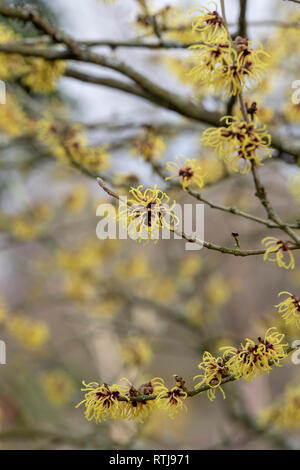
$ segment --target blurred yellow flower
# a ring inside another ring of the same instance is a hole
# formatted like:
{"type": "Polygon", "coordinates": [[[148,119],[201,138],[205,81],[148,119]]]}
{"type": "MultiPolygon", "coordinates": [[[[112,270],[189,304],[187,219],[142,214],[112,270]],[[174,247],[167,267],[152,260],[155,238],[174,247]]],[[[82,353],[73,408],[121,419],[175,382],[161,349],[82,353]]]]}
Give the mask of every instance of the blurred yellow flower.
{"type": "Polygon", "coordinates": [[[81,212],[84,208],[86,204],[88,195],[87,192],[86,188],[82,185],[76,185],[65,201],[64,206],[66,210],[71,212],[72,213],[77,213],[81,212]]]}
{"type": "Polygon", "coordinates": [[[42,321],[37,321],[33,320],[29,317],[22,313],[17,313],[19,314],[10,315],[7,319],[6,323],[8,331],[11,335],[17,339],[22,346],[31,351],[38,351],[44,346],[48,339],[50,334],[49,329],[46,323],[42,321]]]}
{"type": "Polygon", "coordinates": [[[299,428],[300,424],[300,386],[296,384],[295,385],[287,387],[283,395],[280,399],[276,400],[272,405],[265,408],[261,410],[259,420],[260,424],[265,427],[275,426],[281,430],[294,430],[299,428]]]}
{"type": "MultiPolygon", "coordinates": [[[[25,69],[25,59],[21,55],[17,54],[12,54],[1,52],[0,55],[0,78],[3,80],[8,80],[12,78],[17,77],[23,73],[25,69]]],[[[1,23],[0,26],[0,43],[4,43],[13,42],[20,39],[20,35],[16,34],[7,24],[1,23]]]]}
{"type": "Polygon", "coordinates": [[[153,354],[149,342],[145,338],[141,337],[131,337],[121,342],[121,356],[124,362],[128,366],[135,366],[139,367],[147,365],[151,362],[153,354]]]}
{"type": "Polygon", "coordinates": [[[52,61],[48,61],[42,58],[30,58],[27,63],[26,72],[22,79],[23,83],[33,90],[34,92],[45,93],[49,93],[55,90],[59,79],[64,74],[66,66],[66,62],[57,60],[52,61]]]}
{"type": "Polygon", "coordinates": [[[211,304],[216,307],[219,307],[223,305],[230,299],[231,293],[231,287],[230,282],[224,280],[224,278],[219,275],[214,275],[208,281],[205,286],[205,292],[208,299],[211,304]]]}
{"type": "Polygon", "coordinates": [[[280,366],[280,362],[288,356],[285,349],[288,345],[282,343],[284,336],[285,335],[278,332],[277,328],[273,327],[268,329],[263,338],[259,337],[257,343],[246,337],[246,343],[237,348],[231,346],[219,348],[224,351],[223,357],[226,361],[226,367],[238,378],[243,378],[248,382],[265,372],[269,373],[273,365],[280,366]]]}
{"type": "Polygon", "coordinates": [[[11,217],[10,221],[9,221],[11,232],[14,236],[23,240],[32,240],[36,238],[44,232],[46,228],[48,222],[50,222],[53,216],[53,212],[51,207],[46,204],[38,204],[29,211],[20,215],[11,217]]]}
{"type": "Polygon", "coordinates": [[[289,191],[294,198],[299,202],[300,202],[300,174],[298,171],[298,173],[291,177],[288,182],[288,187],[289,191]]]}
{"type": "Polygon", "coordinates": [[[53,370],[42,374],[41,379],[41,384],[44,392],[49,402],[55,405],[63,405],[69,402],[71,398],[74,391],[74,386],[73,382],[69,376],[65,371],[61,370],[53,370]]]}
{"type": "Polygon", "coordinates": [[[185,282],[185,281],[189,282],[201,271],[202,267],[202,261],[196,257],[191,255],[187,255],[180,261],[179,265],[178,274],[179,281],[185,282]]]}
{"type": "Polygon", "coordinates": [[[32,131],[34,127],[33,121],[27,116],[22,107],[15,97],[10,93],[6,93],[6,105],[0,105],[0,130],[8,136],[11,137],[18,137],[32,131]]]}
{"type": "Polygon", "coordinates": [[[158,158],[162,156],[166,147],[166,145],[164,141],[161,137],[157,135],[153,129],[149,128],[144,131],[140,136],[133,140],[133,146],[131,152],[133,156],[141,157],[147,160],[154,158],[158,158]]]}

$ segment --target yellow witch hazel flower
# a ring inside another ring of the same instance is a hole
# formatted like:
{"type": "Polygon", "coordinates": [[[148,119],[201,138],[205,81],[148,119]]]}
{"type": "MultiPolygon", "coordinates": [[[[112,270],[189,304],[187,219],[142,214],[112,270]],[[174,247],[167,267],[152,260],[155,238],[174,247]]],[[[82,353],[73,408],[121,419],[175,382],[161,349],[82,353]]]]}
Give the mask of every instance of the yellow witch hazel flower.
{"type": "Polygon", "coordinates": [[[192,31],[203,34],[201,39],[211,42],[220,42],[224,41],[228,39],[228,34],[222,17],[218,13],[215,3],[215,10],[211,11],[206,7],[202,7],[194,8],[190,13],[198,12],[201,14],[193,17],[192,26],[192,31]]]}
{"type": "MultiPolygon", "coordinates": [[[[32,132],[33,126],[33,121],[27,116],[22,107],[16,98],[10,93],[6,93],[6,103],[4,106],[0,106],[0,131],[4,133],[10,137],[16,137],[32,132]]],[[[1,61],[1,54],[0,59],[1,61]]]]}
{"type": "Polygon", "coordinates": [[[229,347],[222,347],[221,350],[224,350],[224,358],[227,366],[231,373],[235,375],[237,379],[243,378],[248,382],[265,372],[269,373],[272,368],[272,365],[280,366],[280,361],[287,357],[285,349],[289,344],[281,344],[285,334],[279,333],[275,327],[271,327],[267,331],[264,338],[259,337],[257,343],[247,337],[244,344],[241,343],[241,348],[229,347]]]}
{"type": "Polygon", "coordinates": [[[230,279],[226,279],[221,276],[217,274],[210,278],[205,286],[205,293],[208,299],[209,303],[213,306],[217,308],[227,303],[230,298],[232,291],[232,286],[230,282],[230,279]]]}
{"type": "Polygon", "coordinates": [[[72,213],[78,213],[82,211],[87,201],[88,195],[86,188],[82,185],[76,185],[66,199],[64,203],[64,207],[68,211],[72,213]]]}
{"type": "Polygon", "coordinates": [[[43,233],[46,229],[47,225],[51,220],[53,216],[52,208],[48,205],[44,203],[39,203],[29,211],[23,213],[19,215],[11,217],[10,222],[10,229],[12,234],[17,238],[24,240],[30,240],[34,239],[43,233]]]}
{"type": "Polygon", "coordinates": [[[236,95],[244,89],[251,89],[261,82],[266,68],[266,59],[270,57],[262,48],[261,44],[239,37],[237,37],[235,41],[235,49],[231,49],[231,53],[233,58],[233,62],[225,65],[223,69],[220,66],[218,73],[219,77],[214,84],[216,92],[221,93],[225,90],[224,98],[231,96],[236,95]]]}
{"type": "Polygon", "coordinates": [[[61,162],[67,163],[67,156],[65,150],[62,145],[60,137],[60,130],[59,126],[55,123],[54,119],[48,115],[44,115],[46,116],[38,122],[37,125],[37,136],[39,141],[50,148],[54,156],[61,162]]]}
{"type": "Polygon", "coordinates": [[[298,298],[294,295],[287,291],[283,291],[278,294],[279,296],[283,295],[287,295],[288,297],[274,307],[278,309],[278,313],[280,313],[287,324],[292,323],[296,325],[300,330],[300,298],[298,298]]]}
{"type": "Polygon", "coordinates": [[[198,296],[197,298],[193,298],[186,303],[185,311],[186,317],[188,322],[194,326],[202,327],[207,324],[207,322],[213,317],[206,315],[205,315],[202,303],[199,299],[198,296]]]}
{"type": "Polygon", "coordinates": [[[234,44],[232,44],[225,27],[223,20],[220,16],[217,11],[209,12],[206,8],[206,14],[196,18],[193,23],[193,28],[198,31],[203,32],[202,39],[204,43],[191,46],[190,48],[194,53],[192,60],[195,64],[189,73],[194,80],[198,82],[213,86],[217,93],[222,93],[224,98],[237,94],[243,89],[251,88],[255,85],[260,82],[266,66],[265,59],[270,56],[263,49],[261,45],[243,38],[237,37],[234,44]]]}
{"type": "Polygon", "coordinates": [[[48,61],[41,58],[31,58],[29,63],[27,67],[28,72],[24,75],[22,79],[23,83],[33,90],[35,92],[45,93],[49,93],[55,90],[59,79],[64,73],[67,64],[63,61],[56,60],[52,61],[48,61]]]}
{"type": "Polygon", "coordinates": [[[290,194],[298,201],[296,202],[300,202],[300,173],[297,173],[297,174],[291,177],[289,181],[289,189],[288,187],[290,194]]]}
{"type": "Polygon", "coordinates": [[[83,128],[79,125],[73,125],[66,132],[62,139],[62,146],[64,147],[67,157],[86,168],[92,171],[101,171],[109,166],[110,155],[106,150],[105,146],[96,147],[88,146],[87,141],[82,132],[83,128]]]}
{"type": "Polygon", "coordinates": [[[71,397],[74,390],[74,386],[72,381],[69,376],[65,371],[57,369],[59,370],[54,370],[44,373],[41,377],[41,384],[45,394],[51,404],[52,403],[58,406],[63,405],[69,401],[71,397]]]}
{"type": "Polygon", "coordinates": [[[222,379],[229,375],[229,371],[227,365],[222,357],[214,357],[209,351],[205,351],[202,362],[198,366],[199,369],[203,370],[202,374],[195,376],[194,380],[199,378],[202,379],[200,383],[196,385],[195,390],[203,385],[209,386],[210,388],[207,392],[208,397],[210,401],[214,401],[216,396],[216,390],[219,389],[222,394],[224,399],[226,398],[225,393],[221,386],[222,379]]]}
{"type": "Polygon", "coordinates": [[[152,359],[152,351],[149,345],[143,337],[132,337],[122,342],[121,347],[121,355],[123,360],[126,365],[131,366],[141,366],[146,365],[150,363],[152,359]]]}
{"type": "MultiPolygon", "coordinates": [[[[25,62],[24,58],[18,54],[13,54],[1,52],[0,55],[0,79],[7,80],[14,77],[18,77],[20,75],[24,72],[25,62]]],[[[0,43],[4,43],[3,44],[15,41],[20,39],[19,35],[14,32],[9,26],[4,24],[0,24],[0,43]]]]}
{"type": "Polygon", "coordinates": [[[122,200],[120,206],[118,216],[128,231],[131,238],[140,242],[143,240],[147,242],[150,240],[158,241],[160,229],[165,228],[169,230],[173,230],[174,226],[179,223],[179,219],[173,212],[176,203],[174,200],[171,206],[169,205],[170,199],[165,192],[158,189],[156,184],[152,190],[150,188],[143,190],[143,184],[135,188],[131,188],[130,192],[133,197],[127,201],[122,200]]]}
{"type": "Polygon", "coordinates": [[[149,260],[145,254],[136,254],[125,262],[117,266],[117,274],[128,281],[131,280],[138,281],[142,281],[142,282],[146,281],[147,283],[151,281],[153,275],[149,264],[149,260]]]}
{"type": "Polygon", "coordinates": [[[43,119],[38,122],[37,131],[39,140],[48,146],[51,150],[54,156],[63,164],[74,163],[91,171],[101,171],[109,166],[110,155],[108,153],[105,146],[97,147],[88,146],[87,140],[83,133],[83,127],[75,124],[66,129],[65,129],[63,125],[57,124],[51,116],[45,115],[44,119],[43,119]]]}
{"type": "Polygon", "coordinates": [[[208,86],[210,85],[214,88],[219,86],[218,80],[220,80],[220,74],[219,70],[224,70],[224,64],[229,64],[226,66],[228,70],[232,60],[231,56],[232,52],[231,43],[228,41],[217,44],[203,44],[190,46],[189,50],[194,52],[189,61],[194,65],[187,71],[187,75],[199,86],[205,85],[208,86]]]}
{"type": "Polygon", "coordinates": [[[46,323],[41,321],[34,321],[22,313],[18,313],[8,317],[6,324],[9,333],[13,336],[20,342],[22,346],[31,351],[37,351],[41,349],[49,338],[49,329],[46,323]]]}
{"type": "Polygon", "coordinates": [[[277,262],[278,266],[287,269],[295,269],[295,262],[294,257],[288,246],[289,241],[285,242],[274,237],[268,236],[270,237],[266,237],[262,240],[262,244],[267,248],[264,255],[264,259],[273,262],[277,262]],[[284,256],[287,255],[287,258],[284,256]]]}
{"type": "Polygon", "coordinates": [[[220,120],[225,122],[226,127],[210,128],[206,129],[203,133],[201,140],[206,146],[214,148],[219,157],[225,161],[233,170],[244,174],[249,172],[253,163],[261,166],[262,154],[266,154],[271,158],[273,150],[268,147],[271,145],[271,138],[265,126],[258,128],[254,122],[248,123],[236,117],[230,116],[225,116],[220,120]]]}
{"type": "Polygon", "coordinates": [[[186,159],[182,155],[181,157],[177,157],[175,162],[167,162],[167,168],[170,172],[174,173],[174,176],[169,176],[164,179],[169,180],[176,178],[180,178],[180,181],[183,188],[185,191],[190,185],[194,185],[200,188],[204,187],[204,176],[202,168],[200,164],[194,159],[186,159]]]}
{"type": "Polygon", "coordinates": [[[262,410],[260,414],[260,422],[263,426],[267,426],[274,425],[281,429],[291,430],[299,428],[300,420],[300,387],[295,384],[295,385],[287,387],[282,398],[269,407],[262,410]]]}
{"type": "Polygon", "coordinates": [[[7,309],[5,304],[3,300],[0,297],[0,325],[6,320],[7,316],[7,309]]]}
{"type": "Polygon", "coordinates": [[[87,384],[83,381],[84,386],[81,390],[86,392],[85,397],[76,407],[76,408],[85,403],[85,416],[88,421],[94,421],[97,423],[105,421],[109,418],[114,419],[114,420],[121,417],[124,402],[118,399],[123,396],[127,389],[125,386],[115,384],[111,385],[105,384],[100,385],[98,382],[92,382],[87,384]]]}
{"type": "Polygon", "coordinates": [[[141,157],[146,160],[150,160],[154,158],[160,158],[163,154],[165,150],[166,146],[165,142],[160,136],[156,134],[154,130],[149,126],[142,134],[133,141],[133,147],[131,152],[133,156],[141,157]]]}
{"type": "Polygon", "coordinates": [[[157,378],[156,378],[142,385],[137,389],[126,379],[122,379],[128,382],[130,387],[126,393],[127,401],[123,402],[124,404],[120,417],[123,419],[132,420],[136,420],[142,423],[150,416],[155,409],[157,404],[157,400],[149,400],[145,399],[141,400],[135,400],[133,399],[141,395],[147,397],[153,395],[158,385],[157,378]]]}
{"type": "Polygon", "coordinates": [[[163,379],[157,378],[155,382],[161,382],[155,387],[155,392],[158,394],[156,400],[156,405],[158,409],[161,409],[166,412],[171,419],[173,419],[178,415],[181,410],[187,410],[186,404],[185,406],[184,401],[187,397],[187,393],[182,389],[180,380],[175,387],[169,389],[166,387],[163,379]]]}

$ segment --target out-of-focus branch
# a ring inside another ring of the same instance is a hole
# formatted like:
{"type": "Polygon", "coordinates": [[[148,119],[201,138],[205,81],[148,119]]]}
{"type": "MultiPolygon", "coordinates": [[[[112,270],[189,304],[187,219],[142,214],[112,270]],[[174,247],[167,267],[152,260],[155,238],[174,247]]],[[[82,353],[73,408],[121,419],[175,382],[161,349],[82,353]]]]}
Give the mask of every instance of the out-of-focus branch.
{"type": "MultiPolygon", "coordinates": [[[[179,95],[161,87],[133,68],[124,62],[120,60],[103,55],[97,54],[84,47],[64,33],[55,28],[46,20],[40,18],[36,12],[31,13],[25,9],[7,7],[0,4],[0,15],[25,21],[30,21],[52,37],[56,41],[67,46],[67,50],[59,50],[51,48],[38,48],[33,46],[16,43],[12,43],[0,44],[0,52],[15,53],[26,56],[41,57],[50,60],[72,60],[89,63],[110,69],[122,74],[133,81],[141,90],[129,88],[121,83],[112,82],[113,88],[122,87],[122,91],[130,92],[165,108],[176,112],[183,116],[215,126],[220,126],[220,114],[206,111],[191,99],[180,96],[179,95]],[[140,90],[146,94],[140,95],[140,90]]],[[[298,157],[298,150],[286,147],[274,136],[272,136],[272,146],[282,154],[289,154],[296,158],[298,157]]],[[[88,81],[92,83],[96,82],[95,77],[89,75],[84,77],[82,73],[78,79],[88,81]]],[[[101,84],[108,86],[108,81],[106,80],[101,84]]]]}
{"type": "Polygon", "coordinates": [[[238,35],[242,37],[246,37],[247,35],[247,23],[246,19],[247,5],[247,0],[240,0],[240,11],[239,18],[238,22],[239,26],[237,34],[238,35]]]}
{"type": "Polygon", "coordinates": [[[60,443],[68,443],[75,446],[83,447],[88,446],[92,446],[98,449],[102,449],[106,447],[105,445],[101,446],[95,440],[95,434],[88,434],[88,436],[76,437],[69,434],[62,434],[58,432],[53,431],[49,431],[41,429],[27,428],[19,428],[0,432],[0,441],[8,440],[21,439],[46,439],[53,442],[60,443]]]}
{"type": "Polygon", "coordinates": [[[65,76],[71,78],[85,82],[103,86],[119,90],[129,94],[131,94],[147,100],[152,101],[156,104],[158,104],[157,101],[152,98],[151,95],[147,95],[144,91],[134,84],[115,79],[111,77],[97,77],[77,70],[70,67],[68,67],[65,72],[65,76]]]}
{"type": "MultiPolygon", "coordinates": [[[[121,73],[135,82],[140,89],[128,85],[118,80],[112,80],[110,81],[106,78],[96,77],[92,75],[70,69],[67,70],[67,76],[87,82],[105,86],[120,90],[142,98],[164,108],[174,111],[183,116],[213,126],[219,126],[221,115],[218,113],[206,111],[202,107],[198,106],[190,99],[185,98],[160,87],[123,62],[93,54],[94,56],[91,61],[87,58],[83,61],[92,63],[106,67],[121,73]]],[[[63,60],[70,59],[82,61],[71,53],[66,51],[44,50],[39,50],[25,46],[17,46],[9,44],[0,44],[0,52],[4,52],[21,54],[26,56],[39,57],[49,60],[63,60]]],[[[296,159],[299,153],[298,149],[286,147],[279,139],[272,135],[272,147],[277,150],[281,154],[291,155],[296,159]]]]}
{"type": "MultiPolygon", "coordinates": [[[[300,0],[288,0],[289,1],[295,3],[300,4],[300,0]]],[[[283,0],[285,1],[287,1],[285,0],[283,0]]]]}

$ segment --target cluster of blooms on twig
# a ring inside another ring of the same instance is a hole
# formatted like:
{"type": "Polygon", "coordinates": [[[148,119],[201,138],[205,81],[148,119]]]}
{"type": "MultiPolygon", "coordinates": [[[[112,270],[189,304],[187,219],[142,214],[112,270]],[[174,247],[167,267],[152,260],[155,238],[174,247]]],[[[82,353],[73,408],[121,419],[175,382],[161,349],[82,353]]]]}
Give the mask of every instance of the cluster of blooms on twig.
{"type": "Polygon", "coordinates": [[[238,171],[242,173],[248,173],[253,164],[262,165],[262,155],[267,154],[270,158],[272,155],[272,151],[269,147],[271,143],[271,137],[264,126],[259,128],[254,122],[249,123],[236,117],[226,116],[220,120],[225,122],[225,126],[214,128],[209,128],[205,130],[202,136],[202,142],[207,146],[214,148],[219,157],[225,161],[234,171],[238,171]]]}
{"type": "Polygon", "coordinates": [[[191,69],[190,74],[197,82],[204,83],[213,87],[217,93],[222,93],[224,98],[237,94],[246,88],[251,88],[255,85],[260,82],[266,66],[266,59],[268,55],[259,44],[240,37],[236,38],[234,44],[232,42],[223,19],[216,10],[211,11],[204,7],[199,9],[200,15],[194,18],[193,23],[193,30],[201,34],[201,38],[204,43],[194,45],[189,48],[194,52],[192,60],[195,64],[191,69]]]}
{"type": "Polygon", "coordinates": [[[222,348],[224,355],[227,359],[226,364],[230,371],[238,378],[243,378],[248,382],[265,372],[269,372],[273,365],[279,366],[281,360],[288,356],[285,350],[285,348],[289,345],[281,343],[285,335],[279,333],[276,328],[273,327],[268,329],[263,339],[260,336],[257,343],[247,337],[245,344],[241,344],[240,348],[231,347],[231,346],[222,348]]]}
{"type": "Polygon", "coordinates": [[[248,382],[265,372],[269,373],[273,365],[279,366],[281,361],[287,356],[285,349],[288,345],[282,343],[284,335],[279,333],[274,327],[267,330],[264,338],[259,338],[257,343],[247,337],[244,343],[238,348],[230,346],[220,348],[223,353],[222,357],[215,357],[210,353],[206,351],[203,356],[203,360],[198,366],[203,372],[193,379],[202,379],[195,388],[198,389],[205,385],[209,387],[207,392],[209,400],[214,401],[217,389],[219,389],[225,399],[225,393],[221,386],[223,379],[234,377],[236,379],[244,378],[248,382]]]}
{"type": "Polygon", "coordinates": [[[268,236],[263,239],[262,242],[266,248],[264,256],[264,260],[267,260],[273,262],[277,262],[278,266],[287,269],[294,269],[295,263],[294,257],[288,245],[292,242],[289,241],[285,242],[274,237],[268,236]]]}
{"type": "Polygon", "coordinates": [[[90,421],[95,420],[97,424],[101,421],[105,421],[109,418],[114,419],[122,419],[143,421],[152,414],[155,409],[159,409],[165,412],[170,418],[174,418],[178,414],[180,410],[185,408],[183,401],[187,398],[187,394],[183,389],[184,383],[176,381],[176,386],[170,389],[166,388],[163,378],[155,378],[150,381],[141,385],[137,390],[126,378],[127,385],[119,385],[115,384],[111,385],[105,384],[101,385],[95,382],[87,384],[83,382],[84,388],[81,390],[85,392],[85,399],[76,406],[85,405],[85,417],[90,421]]]}
{"type": "Polygon", "coordinates": [[[231,346],[219,348],[224,351],[222,356],[214,357],[208,350],[204,353],[202,362],[198,366],[202,373],[193,378],[202,380],[195,386],[194,391],[188,391],[185,386],[185,381],[175,374],[176,385],[172,388],[168,388],[162,378],[155,378],[137,389],[125,378],[129,385],[115,385],[99,384],[95,382],[87,384],[83,382],[84,386],[85,398],[76,406],[85,405],[85,417],[90,421],[94,420],[97,422],[104,421],[109,418],[116,419],[136,419],[143,422],[156,408],[165,411],[170,418],[176,417],[180,411],[186,410],[185,401],[188,396],[192,396],[206,390],[210,400],[214,401],[218,388],[225,399],[225,395],[222,385],[225,381],[243,378],[248,382],[265,372],[269,373],[273,366],[280,366],[280,362],[287,357],[287,344],[282,343],[284,335],[279,333],[276,327],[271,327],[266,332],[264,338],[259,337],[257,343],[247,337],[245,343],[237,348],[231,346]]]}
{"type": "Polygon", "coordinates": [[[39,140],[50,148],[53,154],[60,162],[68,164],[75,164],[89,171],[95,171],[99,172],[108,167],[109,165],[110,156],[104,146],[96,147],[92,146],[88,146],[87,140],[83,133],[83,127],[75,124],[66,128],[56,123],[49,117],[46,117],[38,122],[38,134],[39,140]]]}
{"type": "MultiPolygon", "coordinates": [[[[53,92],[56,89],[58,81],[64,74],[66,67],[66,61],[56,60],[49,61],[42,58],[34,57],[25,57],[20,54],[13,54],[1,52],[0,55],[0,78],[4,80],[15,78],[19,78],[23,84],[30,88],[34,92],[46,94],[53,92]]],[[[1,24],[0,29],[0,43],[7,43],[16,41],[20,39],[20,35],[14,32],[14,30],[8,25],[1,24]]]]}

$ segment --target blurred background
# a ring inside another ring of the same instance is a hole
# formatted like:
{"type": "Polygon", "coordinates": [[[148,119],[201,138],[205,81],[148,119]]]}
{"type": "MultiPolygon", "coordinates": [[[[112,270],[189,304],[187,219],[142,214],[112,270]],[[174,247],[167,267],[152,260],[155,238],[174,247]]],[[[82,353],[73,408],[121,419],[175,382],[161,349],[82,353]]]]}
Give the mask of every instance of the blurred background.
{"type": "MultiPolygon", "coordinates": [[[[287,401],[286,387],[299,387],[300,369],[287,358],[283,367],[248,384],[243,381],[225,385],[226,401],[219,392],[212,404],[204,393],[187,401],[188,410],[173,420],[156,413],[144,423],[111,421],[96,425],[85,420],[82,408],[75,409],[75,405],[82,400],[81,381],[115,383],[124,376],[137,385],[156,377],[163,377],[169,386],[174,386],[173,373],[182,376],[190,389],[204,350],[216,354],[220,346],[237,345],[246,337],[263,336],[267,327],[278,326],[290,341],[300,338],[300,332],[284,325],[274,307],[279,291],[298,292],[300,278],[299,255],[295,251],[296,269],[290,272],[256,257],[238,258],[206,250],[187,252],[183,240],[164,240],[144,246],[131,240],[98,240],[96,208],[102,202],[111,202],[94,180],[99,174],[121,194],[127,194],[131,186],[160,187],[179,203],[197,203],[189,195],[165,182],[156,172],[179,155],[198,159],[207,173],[203,193],[209,200],[265,216],[255,197],[251,177],[231,172],[212,152],[201,144],[200,137],[207,124],[185,118],[179,114],[111,87],[88,83],[79,74],[119,80],[121,74],[93,65],[69,61],[67,70],[53,63],[47,68],[41,59],[27,59],[25,66],[20,56],[0,52],[0,78],[6,82],[6,105],[0,105],[0,338],[6,342],[6,365],[0,365],[0,446],[4,449],[253,449],[294,448],[300,445],[299,419],[280,420],[280,411],[287,401]],[[275,412],[268,413],[269,405],[275,405],[275,412]],[[24,75],[15,71],[24,66],[24,75]]],[[[271,56],[267,73],[261,85],[246,95],[246,101],[259,103],[258,121],[285,143],[299,149],[300,106],[292,103],[292,82],[300,78],[299,47],[300,6],[287,1],[226,0],[230,31],[235,35],[241,30],[251,40],[261,42],[271,56]],[[241,4],[247,4],[246,21],[241,25],[241,4]]],[[[148,1],[148,16],[141,2],[133,0],[53,0],[32,2],[55,25],[79,41],[175,41],[185,43],[193,41],[189,11],[197,1],[148,1]],[[156,37],[149,15],[155,16],[160,34],[156,37]]],[[[183,48],[124,48],[110,45],[93,47],[94,51],[124,61],[164,88],[185,97],[208,112],[227,113],[238,109],[234,100],[224,100],[207,87],[194,83],[188,75],[190,52],[183,48]]],[[[276,151],[260,172],[272,202],[286,220],[299,220],[300,186],[299,162],[295,156],[276,151]]],[[[234,248],[233,232],[238,232],[241,247],[258,248],[263,237],[278,234],[259,224],[205,206],[205,240],[234,248]]],[[[47,42],[31,24],[0,16],[0,44],[21,39],[47,47],[47,42]]],[[[199,0],[197,6],[208,6],[208,2],[199,0]]],[[[16,2],[23,7],[30,2],[16,2]]]]}

